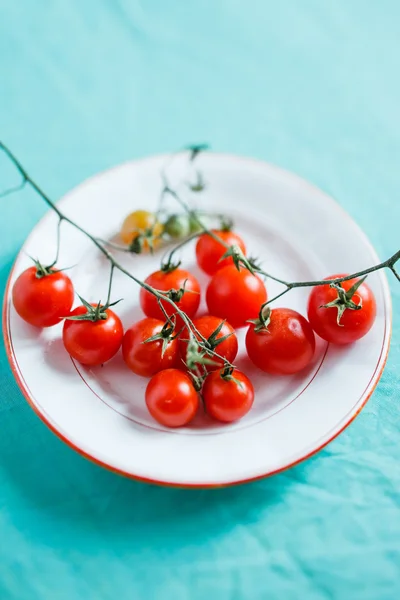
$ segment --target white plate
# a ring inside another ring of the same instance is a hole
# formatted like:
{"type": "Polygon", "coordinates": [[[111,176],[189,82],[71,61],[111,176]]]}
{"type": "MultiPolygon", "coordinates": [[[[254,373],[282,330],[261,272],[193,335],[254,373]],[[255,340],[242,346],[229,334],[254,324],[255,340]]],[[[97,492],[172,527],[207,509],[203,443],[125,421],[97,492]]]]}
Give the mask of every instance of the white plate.
{"type": "MultiPolygon", "coordinates": [[[[126,370],[120,355],[102,368],[87,369],[73,362],[64,351],[60,338],[61,326],[41,331],[28,326],[16,315],[10,300],[12,284],[21,271],[30,265],[29,254],[48,262],[53,259],[57,219],[50,211],[35,228],[21,250],[10,277],[5,297],[3,317],[7,352],[16,378],[29,403],[50,428],[75,449],[98,463],[129,476],[160,483],[193,486],[212,486],[241,482],[272,474],[293,465],[322,448],[345,428],[359,412],[373,391],[382,372],[388,351],[391,326],[391,303],[386,277],[382,272],[372,274],[368,280],[377,298],[378,312],[376,322],[368,335],[354,346],[338,348],[319,341],[314,363],[307,372],[292,377],[272,377],[255,370],[241,351],[237,363],[252,378],[256,392],[255,406],[246,417],[232,425],[218,425],[200,414],[189,427],[169,431],[152,420],[144,405],[144,393],[147,381],[126,370]]],[[[233,156],[208,153],[200,156],[196,164],[203,170],[208,186],[203,194],[192,197],[199,207],[232,215],[250,253],[262,257],[265,269],[287,280],[319,279],[336,272],[354,272],[378,262],[376,254],[363,232],[330,197],[296,176],[265,163],[233,156]]],[[[102,238],[111,238],[119,228],[124,215],[136,208],[156,209],[161,186],[160,171],[167,159],[164,155],[125,164],[91,178],[66,195],[59,203],[61,209],[91,232],[102,238]]],[[[86,238],[67,224],[63,224],[60,266],[77,265],[71,273],[77,292],[90,301],[104,300],[108,281],[108,264],[86,238]]],[[[127,327],[141,316],[136,285],[119,273],[115,277],[113,299],[124,298],[117,310],[127,327]]],[[[158,268],[159,257],[122,255],[118,257],[141,278],[158,268]]],[[[294,289],[282,299],[282,304],[305,313],[308,289],[294,289]]],[[[178,157],[171,167],[170,176],[174,184],[187,178],[187,159],[178,157]]],[[[191,245],[182,253],[183,263],[205,284],[207,279],[196,267],[191,245]]],[[[278,285],[268,280],[267,285],[270,297],[278,291],[278,285]]]]}

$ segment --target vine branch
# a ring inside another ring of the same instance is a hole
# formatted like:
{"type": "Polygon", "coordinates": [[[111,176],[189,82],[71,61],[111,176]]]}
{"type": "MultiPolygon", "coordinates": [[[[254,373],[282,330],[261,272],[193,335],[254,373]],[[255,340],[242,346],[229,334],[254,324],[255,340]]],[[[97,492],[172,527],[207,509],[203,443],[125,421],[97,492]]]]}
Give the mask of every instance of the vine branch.
{"type": "MultiPolygon", "coordinates": [[[[400,276],[394,267],[396,263],[400,258],[400,250],[399,250],[386,260],[378,264],[349,275],[332,279],[291,282],[282,279],[272,274],[253,264],[251,266],[255,272],[286,286],[286,289],[278,295],[271,299],[268,303],[273,301],[282,296],[292,289],[303,287],[312,287],[325,284],[337,284],[351,279],[360,277],[384,268],[389,268],[400,282],[400,276]]],[[[202,222],[199,216],[192,211],[188,205],[177,193],[177,192],[169,187],[164,173],[163,179],[165,186],[165,192],[174,197],[181,206],[188,214],[192,215],[203,232],[209,235],[227,249],[232,248],[220,238],[202,222]]],[[[184,245],[185,241],[180,245],[184,245]]]]}
{"type": "MultiPolygon", "coordinates": [[[[136,277],[121,265],[96,237],[91,234],[73,220],[66,216],[56,205],[43,191],[29,175],[22,165],[13,153],[0,140],[0,147],[10,159],[20,174],[24,182],[32,187],[45,202],[57,215],[59,219],[58,228],[63,220],[79,231],[91,241],[107,259],[110,263],[110,278],[109,282],[107,304],[109,303],[111,294],[113,274],[116,268],[140,286],[156,297],[158,301],[162,300],[170,304],[174,310],[182,319],[189,332],[189,337],[192,338],[196,335],[199,341],[201,348],[216,358],[220,359],[229,366],[234,366],[216,352],[205,347],[207,340],[195,327],[192,320],[179,307],[171,298],[136,277]]],[[[12,193],[9,189],[6,193],[12,193]]]]}
{"type": "MultiPolygon", "coordinates": [[[[234,367],[230,363],[216,352],[206,347],[207,341],[196,328],[193,322],[165,292],[160,292],[128,271],[123,265],[119,263],[106,247],[127,251],[123,247],[101,239],[94,236],[73,220],[65,215],[31,177],[16,157],[4,143],[0,141],[0,147],[16,168],[22,179],[21,183],[0,193],[0,198],[20,190],[28,184],[58,216],[56,258],[51,266],[55,265],[59,257],[60,241],[60,228],[63,221],[67,222],[91,241],[106,258],[110,264],[110,274],[106,307],[110,302],[114,271],[118,270],[157,298],[158,304],[162,305],[161,300],[170,304],[175,312],[180,316],[189,333],[189,338],[194,340],[194,336],[196,336],[200,347],[208,354],[222,360],[227,367],[234,367]]],[[[242,255],[238,260],[239,265],[263,276],[271,279],[285,286],[284,290],[266,302],[264,306],[273,302],[295,288],[308,287],[330,284],[339,284],[350,279],[362,277],[380,269],[389,268],[399,282],[400,276],[395,267],[400,258],[400,250],[386,260],[378,264],[352,274],[332,279],[291,282],[282,279],[265,271],[242,255]]],[[[174,153],[161,171],[161,177],[163,185],[156,215],[160,214],[165,196],[169,193],[196,223],[200,229],[199,233],[194,234],[177,245],[168,255],[169,262],[176,251],[202,233],[206,233],[226,248],[228,252],[233,251],[233,247],[228,245],[215,233],[204,224],[196,211],[191,210],[189,206],[169,184],[166,170],[173,159],[178,153],[174,153]]],[[[191,166],[197,155],[206,148],[205,144],[186,148],[185,152],[189,152],[189,162],[191,166]]],[[[192,185],[191,190],[195,189],[192,185]]]]}

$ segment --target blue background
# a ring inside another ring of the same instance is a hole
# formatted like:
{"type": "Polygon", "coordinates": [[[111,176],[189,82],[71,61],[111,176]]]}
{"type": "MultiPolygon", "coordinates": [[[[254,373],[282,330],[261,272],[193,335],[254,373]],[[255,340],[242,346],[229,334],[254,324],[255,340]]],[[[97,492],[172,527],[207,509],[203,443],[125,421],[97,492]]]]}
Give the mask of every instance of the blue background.
{"type": "MultiPolygon", "coordinates": [[[[395,0],[372,2],[361,0],[180,0],[34,0],[0,0],[0,138],[7,143],[46,191],[55,199],[90,175],[126,159],[173,150],[189,142],[209,141],[214,149],[258,157],[295,171],[332,194],[366,231],[383,259],[399,248],[400,31],[400,4],[395,0]]],[[[235,488],[204,491],[166,489],[125,480],[86,461],[63,444],[37,418],[21,396],[1,349],[0,456],[0,597],[5,600],[115,600],[156,598],[162,600],[348,599],[392,600],[400,596],[400,527],[399,346],[400,286],[391,280],[394,304],[394,333],[389,361],[376,393],[351,427],[318,456],[277,477],[235,488]]],[[[30,191],[1,200],[0,239],[1,288],[23,239],[45,211],[43,203],[30,191]]],[[[12,185],[15,176],[3,156],[0,160],[1,184],[12,185]]]]}

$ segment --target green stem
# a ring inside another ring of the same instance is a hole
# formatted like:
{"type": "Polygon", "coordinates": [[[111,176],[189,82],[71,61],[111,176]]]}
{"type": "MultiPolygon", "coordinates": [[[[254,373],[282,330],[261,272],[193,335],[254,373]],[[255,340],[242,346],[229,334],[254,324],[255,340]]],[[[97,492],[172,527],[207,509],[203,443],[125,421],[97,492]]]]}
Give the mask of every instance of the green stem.
{"type": "MultiPolygon", "coordinates": [[[[388,267],[400,282],[400,277],[394,266],[400,258],[400,250],[386,260],[376,265],[349,275],[332,279],[316,280],[297,282],[287,282],[283,280],[279,282],[286,286],[285,290],[267,302],[267,304],[271,303],[291,290],[296,288],[307,287],[314,287],[320,285],[325,285],[336,284],[353,279],[359,278],[367,275],[371,273],[388,267]]],[[[261,271],[256,269],[258,273],[261,271]]],[[[263,271],[262,274],[266,275],[263,271]]]]}
{"type": "Polygon", "coordinates": [[[97,241],[98,241],[105,246],[109,247],[120,252],[128,253],[130,254],[134,254],[128,247],[117,244],[108,240],[106,240],[96,237],[97,241]]]}
{"type": "Polygon", "coordinates": [[[395,269],[394,265],[391,265],[390,268],[393,273],[397,279],[399,282],[400,280],[400,276],[396,269],[395,269]]]}
{"type": "Polygon", "coordinates": [[[110,302],[112,287],[113,278],[115,267],[116,266],[112,263],[111,262],[108,290],[106,304],[107,308],[109,306],[110,302]]]}
{"type": "Polygon", "coordinates": [[[59,217],[57,228],[56,249],[56,254],[55,258],[53,262],[49,267],[50,268],[54,267],[57,263],[59,259],[60,247],[61,236],[60,235],[61,223],[62,225],[63,218],[59,217]]]}
{"type": "MultiPolygon", "coordinates": [[[[18,192],[24,188],[27,182],[25,179],[23,179],[20,184],[17,185],[7,189],[0,193],[0,199],[12,193],[18,192]]],[[[3,147],[2,144],[0,147],[3,147]]]]}
{"type": "Polygon", "coordinates": [[[270,304],[284,295],[290,291],[290,288],[288,287],[272,298],[268,300],[265,304],[265,306],[269,305],[270,304]]]}
{"type": "Polygon", "coordinates": [[[204,232],[202,231],[194,233],[193,234],[188,237],[187,237],[176,245],[174,247],[171,251],[164,253],[163,258],[162,256],[161,262],[162,264],[166,264],[168,265],[172,263],[172,259],[176,252],[187,244],[192,241],[198,237],[204,232]]]}
{"type": "Polygon", "coordinates": [[[390,268],[393,272],[393,268],[395,264],[400,258],[400,250],[394,254],[386,260],[376,265],[349,275],[332,279],[314,281],[296,282],[286,283],[290,289],[301,287],[311,287],[324,284],[339,283],[355,278],[358,278],[381,269],[386,268],[390,268]]]}

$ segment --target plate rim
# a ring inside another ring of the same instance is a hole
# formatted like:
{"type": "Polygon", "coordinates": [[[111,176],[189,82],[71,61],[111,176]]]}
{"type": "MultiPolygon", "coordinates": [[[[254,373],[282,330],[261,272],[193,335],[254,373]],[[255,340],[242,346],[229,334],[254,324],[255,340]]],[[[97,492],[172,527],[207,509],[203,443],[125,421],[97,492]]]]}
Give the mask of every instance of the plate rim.
{"type": "MultiPolygon", "coordinates": [[[[83,457],[112,472],[140,482],[154,484],[167,487],[207,489],[233,486],[263,479],[285,471],[299,464],[318,453],[340,435],[355,419],[366,405],[378,384],[386,364],[389,352],[392,333],[392,300],[386,272],[382,270],[380,274],[387,311],[385,324],[387,325],[386,336],[383,342],[383,351],[377,363],[377,369],[359,401],[355,412],[349,416],[342,426],[321,444],[294,461],[277,469],[252,477],[220,483],[180,483],[143,477],[113,466],[99,459],[78,446],[56,428],[39,408],[30,394],[15,358],[9,333],[10,297],[10,290],[16,264],[21,254],[22,249],[36,229],[48,216],[52,209],[49,209],[34,226],[24,241],[14,260],[8,276],[4,293],[2,311],[2,326],[6,355],[16,382],[24,397],[35,413],[50,430],[67,445],[83,457]]],[[[373,245],[361,227],[349,214],[331,195],[307,180],[293,172],[264,160],[230,153],[209,151],[206,153],[223,159],[238,160],[242,162],[247,162],[256,166],[266,166],[282,176],[295,180],[301,185],[323,194],[326,200],[331,202],[355,226],[377,262],[379,258],[373,245]]],[[[97,178],[124,167],[152,160],[168,159],[170,154],[163,153],[150,155],[125,161],[90,176],[66,192],[57,202],[57,206],[64,204],[68,199],[69,195],[97,178]]]]}

